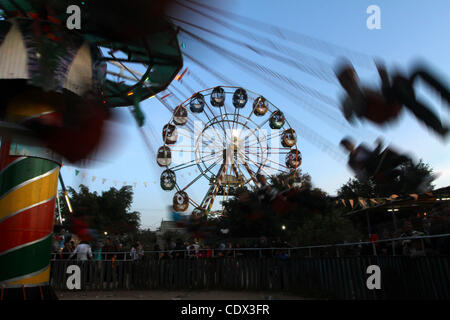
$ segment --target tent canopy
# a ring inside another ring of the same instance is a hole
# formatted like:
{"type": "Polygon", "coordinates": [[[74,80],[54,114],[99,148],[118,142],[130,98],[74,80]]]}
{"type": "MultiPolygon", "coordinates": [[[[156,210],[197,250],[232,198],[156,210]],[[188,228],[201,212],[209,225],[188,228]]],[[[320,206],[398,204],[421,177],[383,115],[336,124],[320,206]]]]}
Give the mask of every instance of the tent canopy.
{"type": "MultiPolygon", "coordinates": [[[[81,12],[82,28],[78,30],[72,30],[72,32],[81,34],[85,40],[92,44],[115,54],[121,53],[120,58],[103,57],[107,61],[115,60],[121,63],[135,63],[143,65],[146,70],[141,78],[133,84],[107,79],[103,89],[104,99],[108,105],[112,107],[132,105],[164,90],[171,82],[183,65],[182,55],[177,37],[177,31],[171,22],[167,18],[162,18],[154,32],[142,33],[144,36],[132,37],[134,32],[130,31],[130,37],[120,40],[111,33],[109,34],[99,27],[95,17],[105,15],[95,7],[90,7],[89,2],[85,2],[81,12]]],[[[70,16],[67,12],[67,8],[75,3],[71,0],[0,0],[1,16],[6,19],[16,17],[36,18],[45,16],[51,22],[65,24],[70,16]]],[[[120,11],[107,12],[111,21],[117,21],[113,14],[117,14],[118,19],[121,15],[120,11]]],[[[127,0],[127,7],[139,6],[139,0],[127,0]]],[[[120,25],[115,27],[127,31],[127,26],[120,25]]]]}

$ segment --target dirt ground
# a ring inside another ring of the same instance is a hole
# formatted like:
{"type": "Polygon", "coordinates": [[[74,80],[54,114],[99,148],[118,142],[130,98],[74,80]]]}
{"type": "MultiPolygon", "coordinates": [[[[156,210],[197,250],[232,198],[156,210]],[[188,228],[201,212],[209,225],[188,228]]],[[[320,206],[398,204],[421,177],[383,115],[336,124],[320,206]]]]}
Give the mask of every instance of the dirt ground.
{"type": "Polygon", "coordinates": [[[305,298],[291,294],[281,292],[277,293],[271,292],[254,292],[232,291],[127,291],[62,291],[56,292],[60,300],[305,300],[305,298]]]}

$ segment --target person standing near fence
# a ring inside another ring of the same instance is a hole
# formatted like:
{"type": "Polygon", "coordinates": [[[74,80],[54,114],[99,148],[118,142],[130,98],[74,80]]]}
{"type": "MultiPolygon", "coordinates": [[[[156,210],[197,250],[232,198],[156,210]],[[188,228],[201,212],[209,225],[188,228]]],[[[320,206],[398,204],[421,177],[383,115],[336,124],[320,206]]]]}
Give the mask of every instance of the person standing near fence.
{"type": "Polygon", "coordinates": [[[102,248],[99,243],[96,243],[94,249],[93,256],[94,254],[94,260],[97,261],[101,261],[102,259],[102,248]]]}
{"type": "Polygon", "coordinates": [[[113,260],[114,256],[115,256],[114,251],[115,251],[113,247],[109,238],[108,237],[105,241],[105,243],[102,249],[104,260],[110,261],[108,260],[113,260]]]}
{"type": "Polygon", "coordinates": [[[144,260],[144,250],[143,245],[139,242],[141,241],[137,241],[136,244],[137,247],[136,248],[137,252],[138,260],[144,260]]]}
{"type": "Polygon", "coordinates": [[[90,259],[93,259],[93,255],[92,252],[91,247],[87,241],[82,241],[75,249],[70,255],[69,259],[71,259],[76,253],[77,257],[77,260],[86,261],[88,260],[88,255],[90,259]]]}
{"type": "Polygon", "coordinates": [[[65,242],[61,252],[61,254],[60,256],[62,260],[68,260],[73,250],[70,242],[65,242]]]}
{"type": "Polygon", "coordinates": [[[194,244],[190,244],[186,249],[187,249],[187,253],[188,257],[189,258],[191,259],[196,258],[196,248],[194,244]]]}
{"type": "Polygon", "coordinates": [[[181,240],[183,239],[178,238],[176,241],[175,254],[175,258],[178,259],[183,259],[184,257],[184,253],[183,251],[185,250],[183,241],[181,240]]]}
{"type": "Polygon", "coordinates": [[[225,253],[225,256],[228,258],[230,258],[234,256],[233,244],[232,243],[228,243],[227,246],[225,253]]]}
{"type": "Polygon", "coordinates": [[[136,248],[138,248],[138,244],[136,243],[137,244],[133,244],[131,248],[130,254],[130,258],[132,261],[136,261],[140,259],[139,258],[138,252],[136,248]]]}
{"type": "Polygon", "coordinates": [[[156,243],[154,247],[153,251],[155,251],[153,258],[157,260],[162,259],[164,258],[164,253],[159,251],[161,251],[161,249],[158,243],[156,243]]]}

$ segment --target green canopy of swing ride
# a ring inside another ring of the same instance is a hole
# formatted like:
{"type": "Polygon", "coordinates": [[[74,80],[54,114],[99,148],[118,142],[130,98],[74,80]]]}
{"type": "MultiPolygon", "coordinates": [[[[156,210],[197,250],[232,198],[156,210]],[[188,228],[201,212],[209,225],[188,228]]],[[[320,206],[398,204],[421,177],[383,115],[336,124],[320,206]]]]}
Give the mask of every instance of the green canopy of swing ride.
{"type": "MultiPolygon", "coordinates": [[[[120,41],[110,39],[96,28],[96,20],[82,19],[82,30],[72,30],[82,35],[85,40],[93,45],[103,48],[113,53],[122,52],[121,56],[116,58],[104,57],[106,61],[114,60],[120,63],[132,63],[143,65],[146,70],[132,85],[122,81],[118,81],[108,78],[103,87],[103,96],[108,106],[115,107],[135,105],[144,100],[166,89],[183,65],[182,55],[177,37],[177,32],[173,24],[168,19],[163,22],[163,26],[156,32],[149,34],[144,38],[120,41]]],[[[0,0],[0,15],[5,19],[20,16],[28,16],[42,12],[42,8],[46,6],[52,8],[52,17],[65,23],[70,16],[67,12],[67,8],[74,4],[74,0],[0,0]]],[[[88,7],[83,7],[83,15],[88,8],[88,7]]]]}

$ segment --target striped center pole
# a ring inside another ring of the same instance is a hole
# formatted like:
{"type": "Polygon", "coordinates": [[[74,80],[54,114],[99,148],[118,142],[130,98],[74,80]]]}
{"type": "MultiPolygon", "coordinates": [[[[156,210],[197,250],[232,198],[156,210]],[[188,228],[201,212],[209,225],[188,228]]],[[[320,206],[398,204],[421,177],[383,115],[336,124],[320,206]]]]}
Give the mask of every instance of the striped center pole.
{"type": "Polygon", "coordinates": [[[56,197],[60,164],[54,161],[36,157],[14,156],[9,154],[10,144],[2,140],[0,159],[0,285],[5,288],[35,287],[48,285],[50,276],[50,259],[56,197]]]}

